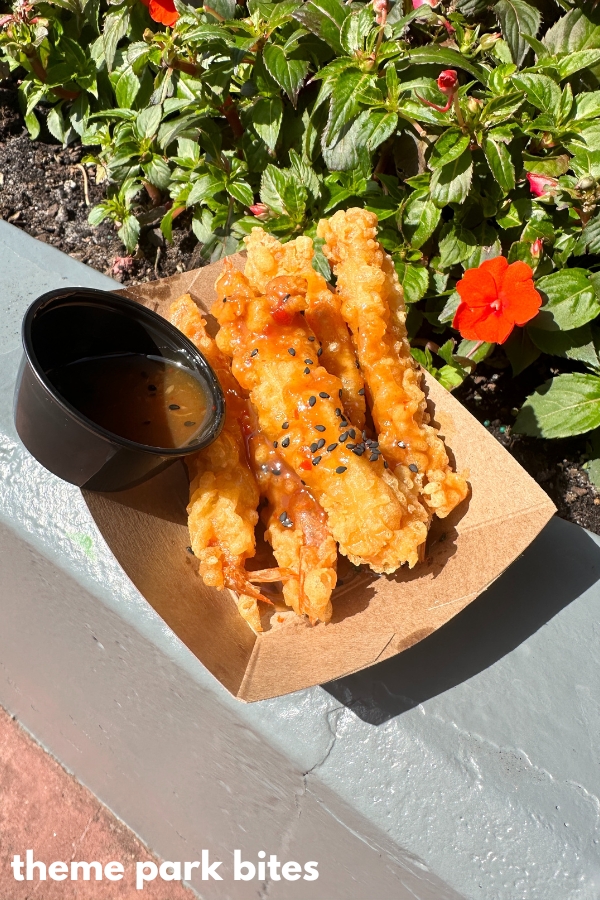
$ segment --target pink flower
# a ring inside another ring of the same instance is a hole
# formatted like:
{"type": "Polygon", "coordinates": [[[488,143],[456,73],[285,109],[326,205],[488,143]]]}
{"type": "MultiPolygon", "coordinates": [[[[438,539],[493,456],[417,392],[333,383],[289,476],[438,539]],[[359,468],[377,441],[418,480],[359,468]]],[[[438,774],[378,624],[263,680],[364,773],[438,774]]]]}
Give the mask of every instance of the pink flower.
{"type": "Polygon", "coordinates": [[[557,179],[547,176],[528,173],[526,176],[529,183],[530,189],[533,195],[537,197],[540,197],[546,194],[555,193],[558,186],[558,182],[557,179]]]}
{"type": "Polygon", "coordinates": [[[437,80],[437,84],[440,91],[448,97],[453,97],[458,90],[459,84],[457,73],[455,70],[443,70],[437,80]]]}
{"type": "Polygon", "coordinates": [[[439,0],[412,0],[413,9],[417,9],[423,6],[427,5],[433,8],[439,4],[439,0]]]}
{"type": "Polygon", "coordinates": [[[388,10],[389,12],[387,0],[373,0],[373,8],[376,14],[376,20],[377,24],[381,25],[385,24],[387,18],[388,10]]]}
{"type": "Polygon", "coordinates": [[[259,202],[249,207],[249,210],[251,214],[258,218],[266,217],[268,215],[269,211],[268,207],[263,203],[259,202]]]}
{"type": "Polygon", "coordinates": [[[536,238],[533,242],[531,246],[531,254],[533,259],[538,259],[541,257],[543,250],[543,240],[540,238],[536,238]]]}

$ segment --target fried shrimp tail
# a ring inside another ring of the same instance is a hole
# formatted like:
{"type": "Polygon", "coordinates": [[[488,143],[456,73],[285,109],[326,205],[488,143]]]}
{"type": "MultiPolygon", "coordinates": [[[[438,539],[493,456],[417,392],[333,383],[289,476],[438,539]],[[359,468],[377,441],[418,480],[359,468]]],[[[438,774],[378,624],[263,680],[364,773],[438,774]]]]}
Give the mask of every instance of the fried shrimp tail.
{"type": "Polygon", "coordinates": [[[365,210],[356,208],[338,212],[330,219],[319,222],[317,234],[326,240],[323,249],[337,277],[337,290],[341,300],[342,313],[350,329],[370,396],[373,419],[379,435],[379,445],[403,483],[414,482],[430,513],[444,518],[467,496],[468,488],[465,477],[452,471],[443,441],[430,422],[419,372],[410,352],[405,324],[406,314],[403,295],[392,261],[376,240],[377,216],[365,210]]]}
{"type": "Polygon", "coordinates": [[[313,351],[312,333],[300,312],[306,307],[307,279],[300,276],[280,276],[269,281],[261,295],[227,260],[216,285],[218,298],[212,310],[222,327],[217,336],[218,347],[231,357],[234,376],[249,393],[263,433],[271,442],[276,441],[282,457],[306,484],[311,493],[327,514],[329,527],[342,552],[355,564],[367,563],[377,572],[392,572],[405,562],[412,566],[418,561],[418,548],[426,539],[428,513],[385,465],[376,441],[369,441],[343,412],[341,380],[321,366],[313,351]]]}
{"type": "MultiPolygon", "coordinates": [[[[217,374],[225,394],[228,418],[224,429],[233,432],[238,440],[238,460],[243,460],[242,472],[244,479],[250,474],[255,485],[268,502],[269,518],[267,536],[271,542],[279,567],[246,573],[242,565],[226,568],[227,585],[239,594],[238,609],[256,631],[261,618],[256,599],[265,599],[252,584],[283,581],[284,600],[299,614],[307,614],[311,622],[331,620],[330,596],[336,582],[337,547],[328,529],[324,512],[260,431],[250,404],[233,375],[230,363],[207,332],[200,311],[188,294],[173,303],[170,313],[171,321],[190,338],[206,357],[217,374]]],[[[231,454],[231,465],[239,466],[231,454]]]]}

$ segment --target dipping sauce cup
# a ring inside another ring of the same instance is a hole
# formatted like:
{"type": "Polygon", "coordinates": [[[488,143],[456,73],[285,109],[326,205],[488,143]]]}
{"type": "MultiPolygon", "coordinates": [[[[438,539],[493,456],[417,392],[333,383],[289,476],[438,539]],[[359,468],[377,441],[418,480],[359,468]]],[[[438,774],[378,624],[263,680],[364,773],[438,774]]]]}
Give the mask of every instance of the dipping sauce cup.
{"type": "Polygon", "coordinates": [[[17,433],[28,451],[49,471],[71,483],[93,491],[118,491],[140,484],[180,458],[197,452],[216,439],[224,423],[225,402],[217,377],[202,354],[178,329],[154,312],[126,298],[109,292],[79,288],[53,290],[34,301],[24,317],[22,331],[24,353],[17,380],[14,411],[17,433]],[[165,446],[153,445],[157,439],[165,446]]]}

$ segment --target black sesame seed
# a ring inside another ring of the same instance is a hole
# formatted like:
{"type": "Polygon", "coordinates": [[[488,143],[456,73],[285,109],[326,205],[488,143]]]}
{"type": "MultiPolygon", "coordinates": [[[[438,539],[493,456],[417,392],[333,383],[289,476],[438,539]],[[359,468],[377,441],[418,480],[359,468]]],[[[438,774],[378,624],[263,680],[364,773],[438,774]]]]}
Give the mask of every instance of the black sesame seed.
{"type": "Polygon", "coordinates": [[[319,449],[318,444],[317,442],[313,442],[310,446],[310,449],[312,453],[315,453],[319,449]]]}
{"type": "Polygon", "coordinates": [[[339,398],[341,399],[343,395],[342,389],[339,389],[338,394],[339,398]]]}
{"type": "Polygon", "coordinates": [[[348,443],[347,446],[347,448],[351,450],[355,448],[357,445],[353,443],[348,443]]]}
{"type": "Polygon", "coordinates": [[[363,430],[362,432],[362,436],[363,440],[366,440],[368,436],[366,431],[363,430]]]}
{"type": "Polygon", "coordinates": [[[330,452],[331,452],[337,448],[338,444],[339,443],[332,443],[327,447],[327,451],[330,452]]]}
{"type": "Polygon", "coordinates": [[[314,364],[314,361],[312,359],[308,359],[308,358],[304,360],[304,361],[306,365],[310,365],[314,364]]]}
{"type": "Polygon", "coordinates": [[[193,550],[191,546],[187,546],[189,547],[186,547],[186,551],[191,555],[195,555],[193,550]]]}
{"type": "Polygon", "coordinates": [[[340,408],[336,408],[335,411],[335,415],[338,417],[342,416],[341,415],[341,410],[340,408]]]}
{"type": "Polygon", "coordinates": [[[358,394],[359,396],[363,396],[365,394],[365,390],[366,389],[363,388],[359,389],[358,394]]]}
{"type": "Polygon", "coordinates": [[[372,452],[369,458],[370,461],[377,461],[379,458],[379,454],[373,453],[372,452]]]}
{"type": "Polygon", "coordinates": [[[169,407],[170,410],[179,410],[180,408],[180,406],[176,404],[170,404],[169,407]]]}
{"type": "Polygon", "coordinates": [[[360,446],[356,446],[352,451],[353,452],[357,455],[361,457],[364,452],[364,448],[360,446]]]}
{"type": "Polygon", "coordinates": [[[343,416],[338,427],[343,428],[347,427],[348,423],[348,422],[343,416]]]}
{"type": "Polygon", "coordinates": [[[326,426],[320,424],[315,426],[314,425],[316,431],[323,432],[326,430],[326,426]]]}
{"type": "Polygon", "coordinates": [[[347,467],[345,466],[338,466],[335,470],[337,474],[341,474],[347,470],[347,467]]]}
{"type": "Polygon", "coordinates": [[[355,364],[357,369],[360,369],[360,365],[357,359],[355,362],[355,364]]]}
{"type": "Polygon", "coordinates": [[[319,357],[321,356],[323,351],[322,348],[319,348],[317,351],[317,356],[319,357]]]}
{"type": "Polygon", "coordinates": [[[285,430],[289,428],[289,422],[285,421],[287,422],[282,423],[282,424],[281,428],[285,430]]]}
{"type": "Polygon", "coordinates": [[[187,421],[183,424],[187,427],[190,427],[195,425],[196,424],[195,421],[193,421],[189,420],[191,421],[187,421]]]}
{"type": "Polygon", "coordinates": [[[278,447],[278,443],[277,441],[273,441],[273,447],[276,448],[278,447]]]}
{"type": "Polygon", "coordinates": [[[349,435],[348,432],[343,432],[339,437],[339,441],[341,442],[345,442],[347,439],[349,435]]]}
{"type": "Polygon", "coordinates": [[[315,338],[314,336],[309,336],[308,339],[310,342],[314,342],[315,338]]]}
{"type": "Polygon", "coordinates": [[[328,393],[324,392],[320,392],[318,396],[324,399],[330,399],[330,395],[328,393]]]}
{"type": "Polygon", "coordinates": [[[384,468],[387,469],[389,468],[389,466],[386,460],[384,460],[384,468]]]}
{"type": "Polygon", "coordinates": [[[282,438],[281,445],[282,447],[286,448],[288,447],[290,442],[290,439],[287,435],[283,440],[282,438]]]}
{"type": "Polygon", "coordinates": [[[224,297],[222,302],[225,303],[227,302],[227,299],[228,298],[224,297]]]}
{"type": "Polygon", "coordinates": [[[402,441],[398,441],[397,444],[397,446],[403,449],[407,448],[406,447],[406,444],[402,441]]]}
{"type": "Polygon", "coordinates": [[[313,466],[314,466],[318,465],[322,458],[322,456],[316,456],[318,457],[314,457],[312,461],[313,466]]]}
{"type": "Polygon", "coordinates": [[[313,407],[314,406],[316,402],[316,398],[315,396],[311,396],[308,400],[309,406],[313,407]]]}
{"type": "Polygon", "coordinates": [[[295,356],[296,354],[296,352],[294,348],[288,348],[288,352],[291,356],[295,356]]]}
{"type": "Polygon", "coordinates": [[[304,370],[304,374],[310,374],[310,370],[307,366],[304,370]]]}
{"type": "Polygon", "coordinates": [[[418,467],[416,464],[412,463],[413,464],[409,464],[408,468],[414,473],[417,473],[418,471],[418,467]]]}
{"type": "Polygon", "coordinates": [[[258,353],[258,349],[253,349],[250,355],[251,357],[255,357],[258,353]]]}
{"type": "Polygon", "coordinates": [[[317,449],[320,450],[324,446],[326,442],[325,439],[321,438],[317,443],[317,449]]]}
{"type": "Polygon", "coordinates": [[[288,519],[288,515],[286,511],[285,511],[280,514],[279,519],[282,524],[284,524],[287,520],[288,519]]]}
{"type": "Polygon", "coordinates": [[[356,438],[356,433],[354,429],[350,429],[349,431],[349,435],[354,439],[356,438]]]}

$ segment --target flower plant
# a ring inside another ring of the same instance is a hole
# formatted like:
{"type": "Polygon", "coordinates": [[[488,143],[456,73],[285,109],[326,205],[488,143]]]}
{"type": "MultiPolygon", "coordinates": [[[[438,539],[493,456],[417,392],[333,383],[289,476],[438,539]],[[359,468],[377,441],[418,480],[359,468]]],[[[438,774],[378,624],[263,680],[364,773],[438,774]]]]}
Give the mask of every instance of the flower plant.
{"type": "MultiPolygon", "coordinates": [[[[44,125],[63,144],[79,139],[89,152],[84,161],[106,185],[106,198],[89,213],[92,225],[112,219],[129,254],[135,251],[142,229],[159,224],[168,240],[174,228],[192,228],[208,261],[236,251],[249,230],[258,223],[284,242],[303,232],[314,237],[317,219],[349,205],[361,205],[379,214],[381,243],[392,254],[409,306],[408,323],[416,358],[449,388],[458,386],[486,356],[506,354],[516,377],[542,354],[552,356],[560,373],[527,400],[514,425],[517,431],[547,437],[562,437],[600,429],[600,12],[595,3],[566,0],[370,0],[210,0],[201,7],[171,0],[19,0],[0,21],[0,50],[5,71],[14,71],[27,127],[35,140],[44,125]]],[[[317,239],[315,265],[330,276],[317,239]]]]}

